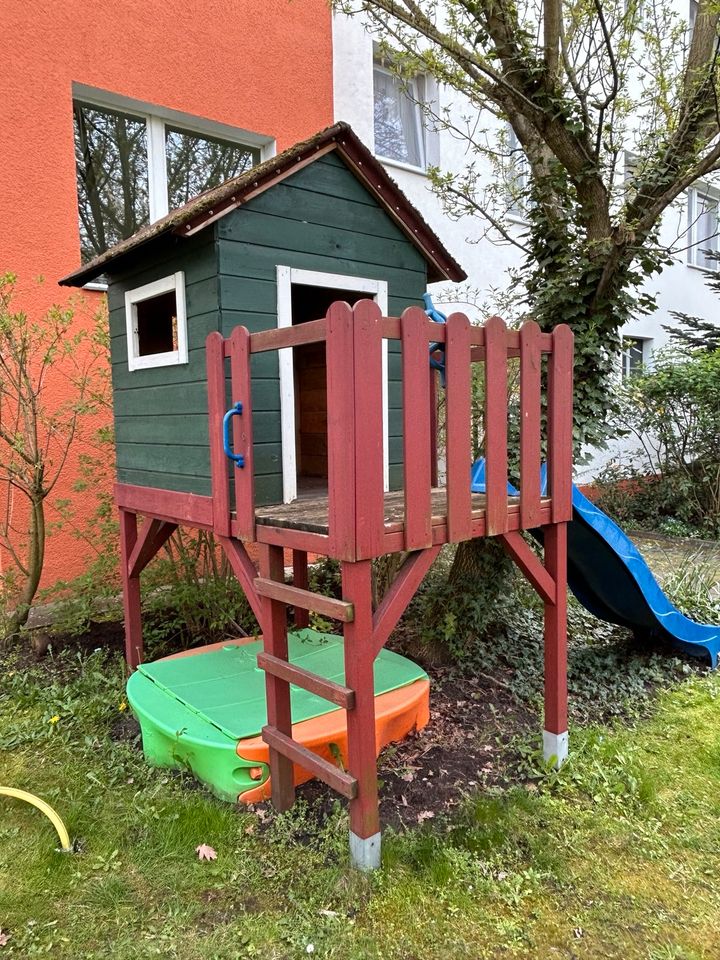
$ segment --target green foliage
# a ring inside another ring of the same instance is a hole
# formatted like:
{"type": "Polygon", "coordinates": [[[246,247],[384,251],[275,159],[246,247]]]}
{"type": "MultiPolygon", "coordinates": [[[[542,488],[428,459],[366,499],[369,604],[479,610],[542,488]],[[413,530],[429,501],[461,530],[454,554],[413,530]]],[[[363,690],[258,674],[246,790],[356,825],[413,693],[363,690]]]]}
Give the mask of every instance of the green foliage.
{"type": "MultiPolygon", "coordinates": [[[[407,650],[436,657],[438,648],[463,672],[478,672],[500,684],[520,703],[534,709],[541,706],[543,686],[543,605],[535,593],[521,577],[508,576],[503,562],[500,577],[493,577],[502,556],[487,553],[488,575],[462,582],[462,588],[453,585],[446,572],[451,556],[445,556],[436,563],[410,606],[404,620],[407,650]]],[[[647,707],[657,688],[672,683],[690,671],[705,669],[700,662],[690,664],[646,644],[639,648],[628,631],[598,620],[570,595],[568,614],[568,677],[571,715],[578,721],[587,722],[633,716],[647,707]]],[[[669,581],[669,595],[692,615],[702,614],[703,622],[720,621],[720,607],[708,598],[712,571],[704,570],[693,577],[687,570],[681,586],[669,581]]]]}
{"type": "Polygon", "coordinates": [[[142,578],[143,593],[146,599],[144,606],[146,618],[143,632],[150,658],[156,658],[171,650],[220,641],[230,636],[258,634],[259,627],[242,590],[223,551],[217,545],[212,534],[205,531],[187,531],[179,527],[158,557],[150,564],[142,578]]]}
{"type": "MultiPolygon", "coordinates": [[[[92,456],[94,416],[107,409],[109,390],[107,321],[102,310],[95,314],[93,329],[76,321],[76,311],[83,303],[77,299],[64,306],[53,306],[37,321],[15,306],[17,277],[9,272],[0,278],[0,500],[5,506],[0,522],[0,543],[10,558],[11,570],[0,575],[0,597],[5,611],[2,637],[15,636],[27,621],[43,572],[47,536],[53,531],[46,518],[47,502],[65,469],[69,457],[81,446],[85,458],[92,456]]],[[[69,513],[69,503],[59,504],[59,516],[69,513]]]]}
{"type": "Polygon", "coordinates": [[[638,441],[638,451],[629,465],[613,465],[601,475],[601,506],[620,518],[655,525],[667,517],[716,537],[720,532],[720,352],[666,350],[656,355],[652,369],[625,382],[618,425],[638,441]]]}

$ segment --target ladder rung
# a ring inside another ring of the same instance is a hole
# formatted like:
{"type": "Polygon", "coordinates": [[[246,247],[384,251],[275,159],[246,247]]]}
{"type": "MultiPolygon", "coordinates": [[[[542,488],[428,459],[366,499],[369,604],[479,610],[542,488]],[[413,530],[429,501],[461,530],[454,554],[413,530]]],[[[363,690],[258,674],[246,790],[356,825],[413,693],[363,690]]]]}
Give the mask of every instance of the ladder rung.
{"type": "Polygon", "coordinates": [[[349,799],[354,799],[357,794],[357,780],[349,774],[341,770],[333,764],[324,760],[314,753],[296,742],[272,726],[265,726],[262,730],[262,738],[269,746],[298,765],[314,774],[342,795],[349,799]]]}
{"type": "Polygon", "coordinates": [[[355,691],[345,686],[325,678],[272,655],[262,652],[257,655],[257,665],[271,675],[291,683],[342,707],[347,710],[353,709],[355,705],[355,691]]]}
{"type": "Polygon", "coordinates": [[[343,622],[352,622],[354,618],[354,608],[352,603],[321,595],[313,592],[265,578],[259,577],[254,580],[256,590],[259,595],[318,613],[343,622]]]}

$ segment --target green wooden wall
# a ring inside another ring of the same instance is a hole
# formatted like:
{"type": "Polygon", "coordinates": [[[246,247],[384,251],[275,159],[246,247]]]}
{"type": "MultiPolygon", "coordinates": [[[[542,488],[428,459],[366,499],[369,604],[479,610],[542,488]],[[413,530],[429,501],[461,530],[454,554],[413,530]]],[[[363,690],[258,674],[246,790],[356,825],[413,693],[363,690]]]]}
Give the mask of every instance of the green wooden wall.
{"type": "MultiPolygon", "coordinates": [[[[388,281],[390,315],[398,315],[406,306],[422,303],[428,269],[421,255],[335,153],[314,162],[191,239],[163,238],[145,249],[142,262],[111,278],[109,294],[118,479],[122,482],[209,495],[210,489],[204,342],[209,331],[219,328],[226,337],[238,323],[253,332],[277,326],[276,267],[283,266],[388,281]],[[189,364],[130,372],[128,371],[123,292],[179,270],[185,271],[188,324],[189,364]]],[[[253,387],[256,493],[259,504],[282,501],[280,400],[277,354],[271,352],[253,357],[253,387]]],[[[391,487],[396,488],[402,483],[402,423],[399,344],[391,344],[389,362],[389,447],[391,487]]]]}

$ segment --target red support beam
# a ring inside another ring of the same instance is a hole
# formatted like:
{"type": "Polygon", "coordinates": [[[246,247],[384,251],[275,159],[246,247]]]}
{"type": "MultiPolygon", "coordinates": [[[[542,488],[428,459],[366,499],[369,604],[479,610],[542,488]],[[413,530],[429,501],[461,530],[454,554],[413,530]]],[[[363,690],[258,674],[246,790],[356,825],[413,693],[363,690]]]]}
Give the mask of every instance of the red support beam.
{"type": "Polygon", "coordinates": [[[375,657],[373,633],[371,574],[371,560],[365,560],[354,563],[342,563],[342,596],[354,605],[355,620],[343,626],[345,657],[345,683],[355,694],[355,708],[347,713],[348,737],[348,760],[349,772],[357,781],[357,795],[350,803],[350,832],[362,841],[372,837],[380,831],[378,798],[376,747],[374,676],[373,664],[375,657]]]}
{"type": "Polygon", "coordinates": [[[230,335],[230,362],[231,368],[232,402],[242,402],[242,414],[233,418],[233,434],[234,452],[244,456],[244,466],[233,468],[235,500],[235,514],[236,524],[233,528],[233,535],[248,541],[255,540],[254,463],[250,347],[250,334],[244,326],[236,326],[230,335]]]}
{"type": "Polygon", "coordinates": [[[548,487],[552,502],[552,516],[555,523],[570,520],[572,516],[573,400],[573,333],[568,326],[561,324],[553,330],[553,351],[549,360],[548,391],[548,487]]]}
{"type": "Polygon", "coordinates": [[[431,399],[428,350],[428,318],[420,307],[411,307],[404,311],[401,318],[402,352],[404,503],[405,509],[405,548],[410,551],[432,546],[431,520],[432,446],[431,399]]]}
{"type": "Polygon", "coordinates": [[[130,577],[137,577],[153,558],[177,528],[177,524],[170,523],[162,520],[147,517],[144,521],[128,563],[128,573],[130,577]]]}
{"type": "Polygon", "coordinates": [[[556,599],[556,593],[555,582],[540,559],[518,531],[512,531],[499,535],[503,545],[508,553],[544,602],[554,604],[556,599]]]}
{"type": "Polygon", "coordinates": [[[328,309],[326,350],[327,380],[329,533],[333,555],[342,560],[354,560],[356,556],[355,527],[356,480],[355,471],[355,396],[353,348],[353,311],[346,303],[336,302],[328,309]]]}
{"type": "MultiPolygon", "coordinates": [[[[288,662],[287,609],[283,602],[267,597],[263,599],[263,635],[264,653],[273,658],[288,662]]],[[[267,672],[266,677],[266,695],[268,726],[271,732],[292,740],[292,726],[290,688],[288,681],[267,672]]],[[[288,810],[293,804],[295,797],[293,763],[286,752],[281,752],[268,736],[266,727],[263,731],[263,737],[270,747],[271,788],[273,805],[280,811],[288,810]]],[[[263,577],[281,582],[284,577],[284,561],[282,548],[262,545],[260,555],[260,569],[263,577]]]]}
{"type": "MultiPolygon", "coordinates": [[[[250,559],[244,546],[240,541],[228,538],[218,538],[220,543],[254,613],[262,630],[265,630],[264,617],[266,608],[255,588],[255,581],[257,577],[257,572],[253,563],[250,559]]],[[[282,548],[273,546],[270,550],[279,550],[282,557],[282,548]]]]}
{"type": "Polygon", "coordinates": [[[447,473],[447,520],[448,542],[466,541],[472,537],[472,508],[470,478],[471,460],[471,371],[470,352],[472,336],[472,329],[468,319],[463,313],[455,313],[448,318],[446,326],[446,451],[447,473]]]}
{"type": "Polygon", "coordinates": [[[207,372],[209,445],[214,531],[218,536],[229,537],[231,531],[229,473],[229,462],[223,450],[223,419],[226,409],[225,342],[220,332],[212,331],[206,339],[206,366],[207,372]]]}
{"type": "Polygon", "coordinates": [[[440,545],[411,554],[406,559],[373,616],[373,655],[377,656],[384,645],[412,599],[424,577],[439,554],[441,549],[440,545]]]}
{"type": "Polygon", "coordinates": [[[352,381],[354,394],[355,522],[355,557],[361,560],[382,555],[383,550],[384,517],[383,415],[382,402],[383,387],[382,360],[381,309],[373,300],[360,300],[353,309],[353,352],[354,376],[352,381]]]}
{"type": "Polygon", "coordinates": [[[555,584],[556,594],[554,603],[545,601],[545,645],[544,649],[545,675],[545,692],[544,729],[554,735],[566,733],[568,724],[567,709],[567,522],[543,527],[546,569],[555,584]]]}
{"type": "Polygon", "coordinates": [[[507,328],[500,317],[490,317],[485,325],[485,346],[486,350],[485,381],[486,504],[487,536],[493,536],[508,530],[507,507],[508,454],[507,445],[508,401],[507,394],[507,328]]]}
{"type": "Polygon", "coordinates": [[[540,486],[541,450],[541,332],[537,322],[527,321],[520,329],[520,409],[521,413],[520,434],[520,498],[522,526],[528,530],[539,526],[541,501],[540,486]]]}
{"type": "Polygon", "coordinates": [[[120,508],[119,514],[120,526],[121,578],[123,593],[124,626],[125,632],[125,656],[129,669],[135,669],[143,659],[143,645],[141,611],[140,586],[139,576],[129,576],[130,559],[137,542],[137,517],[135,513],[120,508]]]}
{"type": "MultiPolygon", "coordinates": [[[[298,588],[305,590],[309,589],[308,562],[307,551],[301,550],[293,549],[292,553],[293,573],[293,585],[298,588]]],[[[294,612],[294,618],[296,627],[301,629],[309,626],[309,611],[299,607],[295,607],[294,612]]]]}

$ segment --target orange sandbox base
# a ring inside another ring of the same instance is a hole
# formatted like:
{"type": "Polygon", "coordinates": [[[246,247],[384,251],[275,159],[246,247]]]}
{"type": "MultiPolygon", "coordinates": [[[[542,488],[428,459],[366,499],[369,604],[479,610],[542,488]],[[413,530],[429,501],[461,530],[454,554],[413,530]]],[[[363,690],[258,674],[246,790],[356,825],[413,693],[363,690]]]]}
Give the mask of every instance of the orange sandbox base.
{"type": "MultiPolygon", "coordinates": [[[[376,696],[375,701],[376,723],[376,755],[388,744],[401,740],[414,730],[422,730],[429,722],[429,679],[420,679],[408,685],[376,696]]],[[[325,760],[337,764],[339,756],[347,765],[347,734],[346,711],[341,709],[295,724],[292,729],[293,739],[325,760]]],[[[269,765],[269,747],[260,736],[238,741],[236,753],[244,760],[269,765]]],[[[238,795],[238,802],[255,803],[271,799],[271,777],[261,785],[238,795]]],[[[238,646],[260,638],[250,637],[210,645],[172,655],[169,659],[190,656],[233,644],[238,646]]],[[[311,773],[296,765],[294,769],[295,785],[301,785],[314,777],[311,773]]]]}

